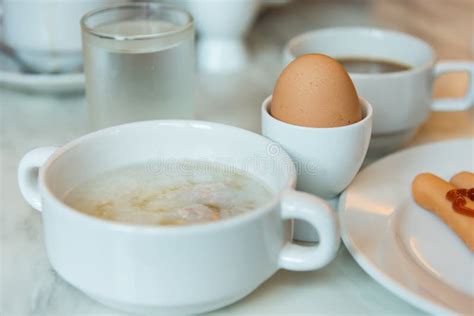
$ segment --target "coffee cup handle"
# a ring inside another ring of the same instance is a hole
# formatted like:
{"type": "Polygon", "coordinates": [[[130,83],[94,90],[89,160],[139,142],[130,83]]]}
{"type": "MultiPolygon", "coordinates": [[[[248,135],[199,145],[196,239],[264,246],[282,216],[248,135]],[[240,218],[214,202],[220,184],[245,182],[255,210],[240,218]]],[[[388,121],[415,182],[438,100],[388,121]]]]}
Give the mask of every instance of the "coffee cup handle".
{"type": "Polygon", "coordinates": [[[42,205],[38,184],[39,170],[49,158],[58,148],[56,147],[42,147],[31,150],[20,161],[18,169],[18,182],[21,193],[25,200],[34,208],[39,211],[42,211],[42,205]]]}
{"type": "Polygon", "coordinates": [[[299,219],[307,222],[315,228],[318,233],[320,239],[318,244],[313,246],[303,246],[288,242],[283,248],[279,257],[279,267],[288,270],[301,271],[316,270],[326,265],[335,257],[340,245],[340,235],[337,217],[335,213],[326,201],[310,194],[291,190],[284,193],[281,204],[281,215],[283,219],[299,219]]]}
{"type": "Polygon", "coordinates": [[[435,65],[434,72],[435,79],[439,76],[446,73],[455,72],[467,72],[469,76],[468,88],[464,96],[459,98],[445,98],[434,100],[431,107],[433,111],[462,111],[467,109],[474,104],[474,63],[470,62],[447,61],[442,61],[435,65]]]}

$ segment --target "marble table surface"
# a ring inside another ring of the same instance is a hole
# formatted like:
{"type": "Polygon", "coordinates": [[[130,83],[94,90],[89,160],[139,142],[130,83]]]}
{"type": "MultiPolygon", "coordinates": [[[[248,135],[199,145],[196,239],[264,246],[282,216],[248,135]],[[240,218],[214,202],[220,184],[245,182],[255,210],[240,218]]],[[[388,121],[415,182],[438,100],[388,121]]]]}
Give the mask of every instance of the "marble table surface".
{"type": "MultiPolygon", "coordinates": [[[[0,198],[1,230],[0,291],[2,315],[123,315],[93,301],[61,279],[50,266],[44,247],[41,215],[30,207],[22,198],[17,185],[16,172],[19,160],[28,150],[40,146],[65,143],[87,132],[87,122],[83,94],[55,95],[27,93],[0,87],[0,151],[1,167],[0,198]]],[[[272,9],[263,14],[249,37],[249,47],[252,54],[250,64],[238,73],[226,75],[199,74],[196,110],[197,118],[234,125],[259,132],[260,118],[260,104],[270,92],[281,67],[281,49],[287,39],[303,30],[330,25],[350,24],[365,25],[376,24],[369,15],[369,2],[340,1],[337,5],[324,2],[313,8],[314,2],[305,1],[305,6],[294,4],[287,8],[272,9]],[[338,14],[339,20],[331,19],[327,14],[338,14]],[[308,6],[315,10],[308,13],[308,6]]],[[[416,315],[424,313],[400,299],[370,278],[354,261],[343,246],[334,261],[323,269],[313,272],[296,272],[280,271],[250,295],[241,301],[213,313],[226,315],[327,314],[391,314],[416,315]]],[[[474,137],[474,110],[465,112],[432,114],[408,146],[445,139],[464,137],[474,137]]],[[[446,90],[455,94],[462,89],[462,79],[458,84],[450,80],[446,90]]]]}

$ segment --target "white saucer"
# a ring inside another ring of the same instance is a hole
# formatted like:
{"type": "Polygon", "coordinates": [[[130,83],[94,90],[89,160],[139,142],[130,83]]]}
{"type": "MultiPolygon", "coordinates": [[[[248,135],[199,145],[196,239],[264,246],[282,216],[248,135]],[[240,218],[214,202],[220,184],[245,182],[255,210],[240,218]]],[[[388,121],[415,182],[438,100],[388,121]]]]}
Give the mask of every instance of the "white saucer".
{"type": "Polygon", "coordinates": [[[398,150],[412,138],[416,134],[417,128],[412,128],[414,129],[410,129],[388,134],[372,134],[367,156],[370,159],[378,159],[391,153],[398,150]]]}
{"type": "Polygon", "coordinates": [[[26,91],[30,91],[52,93],[66,93],[79,92],[84,90],[84,76],[82,72],[62,74],[38,74],[24,73],[20,71],[20,67],[14,63],[11,59],[6,56],[0,51],[0,86],[5,86],[26,91]]]}
{"type": "Polygon", "coordinates": [[[393,154],[365,168],[342,195],[339,204],[339,212],[343,240],[350,253],[362,268],[379,283],[406,301],[430,313],[441,314],[471,314],[474,310],[474,255],[458,237],[436,216],[418,206],[411,197],[411,182],[416,175],[422,172],[432,172],[447,180],[457,172],[465,170],[474,170],[474,139],[465,139],[424,145],[393,154]]]}

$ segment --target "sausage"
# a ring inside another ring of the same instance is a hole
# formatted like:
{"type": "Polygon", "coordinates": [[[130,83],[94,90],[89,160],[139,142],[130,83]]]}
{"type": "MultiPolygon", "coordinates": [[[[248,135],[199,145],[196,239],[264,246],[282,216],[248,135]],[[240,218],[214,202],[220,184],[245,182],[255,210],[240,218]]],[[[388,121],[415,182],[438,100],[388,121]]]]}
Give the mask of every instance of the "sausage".
{"type": "MultiPolygon", "coordinates": [[[[455,232],[458,236],[467,246],[471,252],[474,252],[474,217],[468,216],[455,212],[452,207],[452,203],[446,198],[446,194],[449,190],[456,189],[455,186],[432,174],[428,173],[422,173],[415,177],[412,184],[412,191],[415,201],[422,207],[434,213],[455,232]]],[[[474,202],[468,199],[466,206],[474,210],[474,202]]]]}
{"type": "Polygon", "coordinates": [[[463,172],[458,173],[451,178],[450,183],[457,187],[458,188],[474,188],[474,173],[465,171],[463,172]]]}

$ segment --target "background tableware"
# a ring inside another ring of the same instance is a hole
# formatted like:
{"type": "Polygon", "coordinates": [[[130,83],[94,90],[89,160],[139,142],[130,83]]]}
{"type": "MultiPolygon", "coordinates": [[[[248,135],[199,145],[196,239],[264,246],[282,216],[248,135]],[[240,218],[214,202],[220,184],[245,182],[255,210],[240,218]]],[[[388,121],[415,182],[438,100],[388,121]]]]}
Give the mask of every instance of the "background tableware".
{"type": "Polygon", "coordinates": [[[88,13],[81,21],[82,26],[87,106],[93,129],[134,121],[152,119],[193,118],[194,76],[194,31],[192,17],[184,10],[157,3],[138,3],[101,9],[88,13]]]}
{"type": "Polygon", "coordinates": [[[11,68],[7,70],[2,69],[0,65],[0,86],[10,87],[16,89],[19,91],[32,92],[69,94],[70,93],[81,93],[84,89],[84,75],[80,73],[50,74],[26,74],[19,71],[12,71],[11,68]]]}
{"type": "MultiPolygon", "coordinates": [[[[7,87],[30,92],[66,93],[79,92],[83,91],[84,87],[84,77],[82,71],[63,73],[33,73],[29,71],[29,67],[21,63],[12,49],[3,43],[3,39],[0,37],[0,87],[7,87]]],[[[0,28],[0,35],[1,37],[2,31],[0,28]]]]}
{"type": "Polygon", "coordinates": [[[247,49],[244,41],[244,37],[249,30],[255,19],[261,4],[261,0],[238,0],[232,1],[186,0],[186,4],[193,16],[196,22],[196,28],[200,35],[197,45],[198,66],[205,71],[212,72],[226,72],[238,70],[246,64],[247,60],[247,49]]]}
{"type": "Polygon", "coordinates": [[[179,0],[191,13],[194,17],[197,31],[199,35],[197,45],[198,67],[205,72],[218,73],[234,72],[243,68],[248,63],[248,50],[245,41],[245,37],[252,26],[258,14],[264,6],[286,5],[291,0],[238,0],[226,1],[204,0],[179,0]]]}
{"type": "MultiPolygon", "coordinates": [[[[356,123],[340,127],[324,128],[315,128],[292,125],[273,118],[269,113],[272,97],[270,96],[263,102],[261,110],[262,120],[262,134],[279,144],[292,158],[297,168],[298,176],[297,189],[314,194],[324,199],[329,200],[335,199],[350,183],[360,168],[365,157],[369,145],[372,125],[372,109],[369,103],[360,97],[360,102],[363,112],[363,119],[356,123]]],[[[299,240],[312,241],[318,240],[316,232],[304,222],[296,221],[295,226],[295,238],[299,240]]]]}
{"type": "Polygon", "coordinates": [[[378,282],[403,299],[430,313],[437,314],[468,314],[473,310],[474,294],[474,285],[472,278],[474,267],[474,256],[458,237],[435,215],[419,207],[411,196],[411,182],[416,175],[423,172],[432,172],[446,179],[462,170],[474,170],[473,156],[474,141],[469,139],[428,144],[403,151],[391,155],[369,166],[360,172],[340,198],[339,211],[343,240],[349,251],[362,268],[378,282]]]}
{"type": "Polygon", "coordinates": [[[427,119],[430,111],[462,111],[470,107],[474,102],[474,63],[466,61],[446,61],[436,62],[436,55],[432,47],[427,43],[416,37],[398,32],[374,28],[352,27],[343,27],[317,30],[301,34],[290,40],[284,48],[284,58],[285,64],[297,56],[308,53],[323,53],[336,58],[345,57],[357,57],[379,59],[397,62],[411,67],[409,71],[379,74],[369,74],[349,73],[359,93],[370,102],[374,109],[373,135],[370,147],[370,152],[376,155],[394,150],[406,141],[415,133],[418,126],[427,119]],[[432,100],[432,85],[437,76],[450,72],[468,72],[470,76],[470,83],[464,98],[432,100]]]}
{"type": "Polygon", "coordinates": [[[125,0],[76,0],[72,1],[52,0],[4,0],[3,5],[3,24],[4,40],[15,52],[16,56],[32,70],[40,72],[67,72],[79,69],[82,64],[80,28],[79,21],[84,14],[91,10],[114,3],[125,3],[125,0]]]}
{"type": "Polygon", "coordinates": [[[247,295],[280,268],[298,271],[316,269],[325,265],[334,257],[339,246],[339,232],[335,214],[324,201],[311,195],[293,190],[296,180],[295,168],[289,156],[283,151],[269,157],[269,150],[274,144],[266,138],[248,131],[220,124],[194,121],[168,121],[164,120],[133,123],[104,129],[77,139],[61,148],[45,147],[30,151],[20,162],[18,175],[21,192],[30,205],[42,212],[45,241],[50,263],[63,278],[93,298],[107,305],[132,312],[199,313],[227,305],[247,295]],[[128,225],[98,219],[73,210],[59,200],[64,193],[79,183],[103,171],[137,163],[150,163],[150,173],[159,162],[167,159],[195,159],[219,162],[248,171],[264,183],[275,193],[274,198],[262,207],[239,217],[202,225],[165,227],[128,225]],[[308,221],[319,233],[321,240],[318,246],[304,247],[291,243],[293,217],[308,221]]]}

